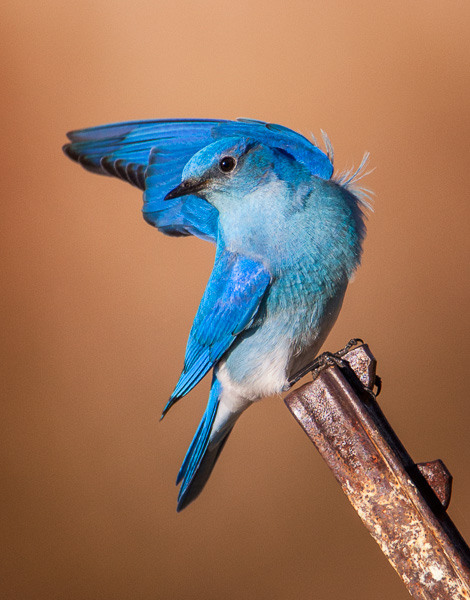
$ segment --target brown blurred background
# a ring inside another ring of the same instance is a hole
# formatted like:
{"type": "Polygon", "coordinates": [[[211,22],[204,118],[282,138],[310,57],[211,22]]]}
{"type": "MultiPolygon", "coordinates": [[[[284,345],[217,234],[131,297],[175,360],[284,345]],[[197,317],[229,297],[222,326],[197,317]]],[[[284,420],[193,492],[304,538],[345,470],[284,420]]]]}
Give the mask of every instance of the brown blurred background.
{"type": "Polygon", "coordinates": [[[469,361],[470,89],[470,4],[466,1],[355,1],[137,1],[29,2],[4,0],[0,13],[1,50],[2,180],[2,413],[1,597],[9,600],[296,599],[406,599],[408,594],[359,520],[330,473],[279,398],[265,400],[248,411],[237,426],[202,497],[177,516],[175,476],[207,401],[207,379],[159,425],[158,416],[180,373],[187,335],[212,265],[213,247],[196,239],[170,239],[159,234],[141,219],[141,193],[116,180],[93,176],[66,159],[60,151],[67,130],[121,120],[176,117],[257,118],[281,123],[304,133],[327,131],[335,147],[337,170],[358,163],[368,149],[375,171],[364,184],[376,192],[375,212],[370,218],[364,260],[327,347],[338,350],[351,336],[363,336],[377,357],[384,385],[380,404],[415,460],[443,459],[455,477],[450,516],[470,541],[469,361]]]}

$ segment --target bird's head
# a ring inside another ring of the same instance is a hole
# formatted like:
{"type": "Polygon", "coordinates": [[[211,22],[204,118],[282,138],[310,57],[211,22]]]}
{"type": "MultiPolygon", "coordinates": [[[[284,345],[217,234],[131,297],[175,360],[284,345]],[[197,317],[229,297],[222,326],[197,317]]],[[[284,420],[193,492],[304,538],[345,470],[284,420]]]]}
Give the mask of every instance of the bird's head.
{"type": "Polygon", "coordinates": [[[254,190],[268,178],[273,166],[273,158],[272,151],[267,147],[252,139],[245,137],[230,137],[215,142],[203,148],[192,157],[183,169],[181,183],[166,195],[165,200],[171,199],[187,195],[195,195],[207,200],[217,208],[224,202],[224,198],[244,195],[254,190]]]}

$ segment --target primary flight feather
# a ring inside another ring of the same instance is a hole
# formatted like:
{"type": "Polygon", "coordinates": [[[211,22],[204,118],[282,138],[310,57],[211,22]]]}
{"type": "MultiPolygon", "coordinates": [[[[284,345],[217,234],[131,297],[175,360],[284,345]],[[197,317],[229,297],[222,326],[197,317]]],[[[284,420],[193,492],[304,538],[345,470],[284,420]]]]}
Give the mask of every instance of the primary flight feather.
{"type": "Polygon", "coordinates": [[[144,191],[143,215],[146,221],[168,235],[193,235],[217,244],[215,263],[189,335],[182,374],[162,414],[187,393],[212,369],[212,385],[207,408],[178,475],[177,483],[181,483],[177,509],[182,510],[201,492],[238,417],[255,400],[287,390],[292,379],[315,357],[338,315],[348,283],[359,263],[365,233],[363,203],[360,194],[351,190],[351,179],[334,180],[331,158],[303,136],[284,127],[253,120],[226,121],[212,120],[158,120],[113,124],[68,133],[70,143],[63,147],[67,155],[95,173],[121,178],[144,191]]]}

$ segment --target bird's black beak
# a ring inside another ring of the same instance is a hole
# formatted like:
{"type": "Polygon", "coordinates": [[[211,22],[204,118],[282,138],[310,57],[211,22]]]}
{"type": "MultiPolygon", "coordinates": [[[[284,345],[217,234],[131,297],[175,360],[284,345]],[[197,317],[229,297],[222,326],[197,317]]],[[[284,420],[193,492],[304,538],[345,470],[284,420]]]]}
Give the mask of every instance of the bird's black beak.
{"type": "Polygon", "coordinates": [[[164,200],[169,200],[177,198],[182,196],[195,194],[196,195],[205,188],[206,181],[186,179],[188,180],[183,181],[175,188],[168,193],[164,198],[164,200]]]}

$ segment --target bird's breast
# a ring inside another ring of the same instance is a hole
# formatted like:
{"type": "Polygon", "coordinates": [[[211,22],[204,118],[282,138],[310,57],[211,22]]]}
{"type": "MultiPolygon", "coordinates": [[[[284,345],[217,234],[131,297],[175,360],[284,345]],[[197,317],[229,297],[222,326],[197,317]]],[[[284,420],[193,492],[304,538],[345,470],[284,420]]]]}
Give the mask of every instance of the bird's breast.
{"type": "Polygon", "coordinates": [[[347,282],[340,286],[333,295],[318,290],[314,293],[287,278],[281,278],[274,281],[267,296],[263,302],[251,327],[239,336],[225,358],[225,367],[226,375],[242,396],[251,400],[278,393],[288,389],[288,378],[314,358],[336,319],[341,306],[347,282]]]}

